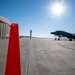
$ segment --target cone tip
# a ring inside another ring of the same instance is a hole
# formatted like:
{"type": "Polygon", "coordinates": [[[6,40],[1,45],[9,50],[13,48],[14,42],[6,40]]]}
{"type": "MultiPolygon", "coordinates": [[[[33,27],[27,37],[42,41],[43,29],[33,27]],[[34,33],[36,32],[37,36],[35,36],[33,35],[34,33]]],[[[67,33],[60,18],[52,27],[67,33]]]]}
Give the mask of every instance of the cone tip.
{"type": "Polygon", "coordinates": [[[14,26],[18,26],[18,24],[16,23],[12,23],[11,26],[14,27],[14,26]]]}

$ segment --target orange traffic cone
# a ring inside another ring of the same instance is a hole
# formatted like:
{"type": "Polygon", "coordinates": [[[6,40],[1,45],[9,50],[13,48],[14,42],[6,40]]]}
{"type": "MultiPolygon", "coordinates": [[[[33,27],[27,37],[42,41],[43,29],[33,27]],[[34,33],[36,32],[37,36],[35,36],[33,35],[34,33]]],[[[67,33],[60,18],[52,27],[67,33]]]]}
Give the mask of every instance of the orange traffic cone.
{"type": "Polygon", "coordinates": [[[7,59],[6,64],[5,75],[21,75],[21,71],[20,60],[20,50],[19,41],[19,37],[18,24],[12,23],[14,24],[11,24],[10,28],[11,26],[10,32],[9,43],[8,48],[7,59]]]}

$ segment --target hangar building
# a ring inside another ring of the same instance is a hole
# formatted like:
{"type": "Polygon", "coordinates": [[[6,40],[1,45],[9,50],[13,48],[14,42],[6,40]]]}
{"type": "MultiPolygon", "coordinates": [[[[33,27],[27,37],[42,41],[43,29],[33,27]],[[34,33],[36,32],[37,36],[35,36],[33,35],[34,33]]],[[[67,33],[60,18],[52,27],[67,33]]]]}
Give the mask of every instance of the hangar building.
{"type": "Polygon", "coordinates": [[[0,38],[2,38],[9,37],[10,27],[11,22],[6,18],[5,18],[1,16],[0,17],[0,38]]]}

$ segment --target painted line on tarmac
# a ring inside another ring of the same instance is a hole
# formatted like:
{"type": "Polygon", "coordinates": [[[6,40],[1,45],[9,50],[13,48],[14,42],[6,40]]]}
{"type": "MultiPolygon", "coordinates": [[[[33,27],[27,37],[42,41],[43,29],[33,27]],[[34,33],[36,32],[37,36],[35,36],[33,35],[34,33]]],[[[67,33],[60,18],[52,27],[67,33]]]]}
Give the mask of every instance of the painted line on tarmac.
{"type": "Polygon", "coordinates": [[[30,46],[29,48],[29,54],[27,60],[26,72],[26,75],[28,75],[29,69],[29,64],[30,52],[30,46]]]}
{"type": "Polygon", "coordinates": [[[75,49],[64,46],[65,45],[58,44],[58,45],[71,50],[75,50],[75,49]]]}

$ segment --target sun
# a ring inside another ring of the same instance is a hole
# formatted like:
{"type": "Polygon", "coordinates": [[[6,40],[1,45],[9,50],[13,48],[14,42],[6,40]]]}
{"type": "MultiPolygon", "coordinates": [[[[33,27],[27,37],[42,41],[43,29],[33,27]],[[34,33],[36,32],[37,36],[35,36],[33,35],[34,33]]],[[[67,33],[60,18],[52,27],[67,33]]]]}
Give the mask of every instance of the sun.
{"type": "Polygon", "coordinates": [[[53,3],[51,7],[51,11],[53,15],[58,15],[58,16],[62,15],[65,11],[65,7],[63,3],[57,2],[55,3],[53,3]]]}
{"type": "Polygon", "coordinates": [[[52,8],[52,11],[53,13],[58,15],[63,13],[64,11],[63,5],[58,3],[56,4],[54,4],[52,8]]]}

